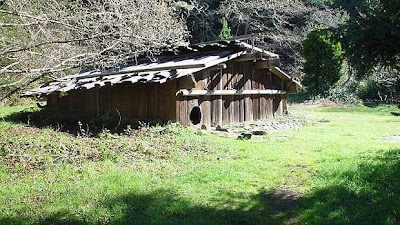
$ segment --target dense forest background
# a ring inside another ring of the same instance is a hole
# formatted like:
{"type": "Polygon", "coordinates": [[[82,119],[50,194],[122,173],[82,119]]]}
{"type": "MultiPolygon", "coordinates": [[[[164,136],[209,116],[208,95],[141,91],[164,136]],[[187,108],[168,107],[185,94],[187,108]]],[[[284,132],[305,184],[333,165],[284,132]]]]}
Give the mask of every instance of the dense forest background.
{"type": "Polygon", "coordinates": [[[4,104],[19,104],[18,93],[34,85],[59,78],[87,67],[100,69],[133,61],[139,56],[145,55],[151,57],[166,46],[213,41],[223,38],[228,30],[233,38],[240,36],[256,34],[250,41],[255,44],[280,55],[282,59],[282,68],[289,74],[299,77],[305,86],[297,98],[325,97],[337,101],[353,102],[366,101],[375,101],[398,102],[400,94],[400,1],[396,0],[135,0],[66,0],[62,1],[48,0],[0,0],[0,94],[4,104]]]}

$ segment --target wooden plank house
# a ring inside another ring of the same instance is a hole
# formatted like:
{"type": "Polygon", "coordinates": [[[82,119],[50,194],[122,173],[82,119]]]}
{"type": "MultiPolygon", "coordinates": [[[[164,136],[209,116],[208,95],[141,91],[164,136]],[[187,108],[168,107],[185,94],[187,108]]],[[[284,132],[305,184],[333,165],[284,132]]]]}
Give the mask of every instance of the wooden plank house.
{"type": "Polygon", "coordinates": [[[202,125],[209,126],[264,119],[269,119],[284,114],[286,107],[286,96],[295,93],[300,84],[278,68],[279,64],[279,59],[278,55],[239,41],[220,41],[216,43],[194,45],[174,48],[163,52],[153,61],[146,58],[140,59],[133,65],[128,65],[103,71],[89,71],[65,77],[61,80],[51,82],[40,87],[26,92],[22,96],[47,97],[47,108],[62,113],[72,113],[96,116],[110,112],[126,117],[136,118],[140,120],[159,119],[165,121],[177,122],[185,126],[194,125],[202,125]]]}

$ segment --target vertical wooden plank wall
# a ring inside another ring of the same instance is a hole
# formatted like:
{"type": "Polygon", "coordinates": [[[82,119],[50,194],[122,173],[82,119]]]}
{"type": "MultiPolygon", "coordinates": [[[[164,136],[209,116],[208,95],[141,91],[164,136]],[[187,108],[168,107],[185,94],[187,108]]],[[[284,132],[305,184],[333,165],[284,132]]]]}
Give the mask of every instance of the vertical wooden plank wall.
{"type": "Polygon", "coordinates": [[[69,113],[82,114],[82,116],[92,116],[109,113],[116,115],[121,115],[122,117],[133,118],[144,120],[158,119],[166,121],[176,121],[176,79],[162,84],[151,83],[147,84],[120,84],[112,86],[108,85],[100,88],[96,87],[88,90],[77,90],[69,92],[67,96],[61,97],[57,93],[48,97],[48,101],[49,107],[62,113],[69,113]]]}
{"type": "MultiPolygon", "coordinates": [[[[222,124],[228,124],[229,122],[229,110],[230,100],[230,96],[221,96],[222,102],[222,124]]],[[[222,85],[222,90],[228,90],[230,89],[228,79],[229,81],[229,72],[232,71],[233,68],[228,66],[226,70],[223,70],[222,75],[222,80],[220,81],[222,85]]]]}
{"type": "MultiPolygon", "coordinates": [[[[177,121],[186,126],[192,125],[189,116],[192,109],[196,106],[200,107],[202,115],[200,125],[210,126],[220,124],[220,125],[254,120],[269,119],[282,114],[286,97],[281,95],[249,95],[245,96],[207,96],[185,97],[178,97],[177,116],[177,121]]],[[[267,69],[254,69],[252,61],[236,62],[226,62],[227,68],[222,71],[222,75],[220,70],[209,70],[198,72],[194,76],[196,82],[191,88],[188,79],[179,81],[183,85],[178,85],[178,89],[215,90],[256,90],[275,89],[282,90],[282,83],[280,79],[274,75],[267,69]]]]}
{"type": "Polygon", "coordinates": [[[185,126],[192,125],[189,116],[193,107],[198,106],[201,110],[201,125],[211,126],[212,125],[233,123],[256,120],[269,119],[283,114],[286,107],[286,95],[211,96],[202,96],[192,97],[176,96],[176,92],[181,89],[216,90],[247,90],[284,89],[284,85],[281,80],[267,69],[254,69],[252,61],[237,62],[231,61],[226,63],[227,68],[223,70],[205,70],[194,74],[195,84],[191,76],[187,76],[161,84],[152,83],[142,84],[133,84],[106,85],[105,87],[73,91],[67,96],[61,98],[55,94],[48,97],[48,103],[51,108],[66,112],[78,112],[87,115],[97,115],[109,112],[115,114],[120,113],[122,117],[130,117],[144,120],[151,119],[158,119],[166,121],[177,121],[185,126]]]}
{"type": "MultiPolygon", "coordinates": [[[[240,63],[239,65],[243,65],[244,66],[242,70],[244,74],[245,80],[245,82],[243,90],[251,90],[252,88],[252,82],[253,72],[252,67],[252,63],[251,61],[249,62],[240,63]]],[[[248,95],[243,97],[245,98],[245,101],[244,107],[245,113],[245,121],[253,121],[253,109],[251,97],[248,95]]]]}
{"type": "MultiPolygon", "coordinates": [[[[204,97],[199,99],[199,102],[202,115],[201,116],[201,123],[209,125],[211,125],[212,118],[211,117],[212,108],[211,107],[212,103],[211,102],[211,97],[209,96],[204,96],[204,97]]],[[[202,72],[203,80],[203,89],[205,86],[206,88],[209,83],[210,77],[210,73],[213,71],[207,70],[206,70],[202,72]]]]}

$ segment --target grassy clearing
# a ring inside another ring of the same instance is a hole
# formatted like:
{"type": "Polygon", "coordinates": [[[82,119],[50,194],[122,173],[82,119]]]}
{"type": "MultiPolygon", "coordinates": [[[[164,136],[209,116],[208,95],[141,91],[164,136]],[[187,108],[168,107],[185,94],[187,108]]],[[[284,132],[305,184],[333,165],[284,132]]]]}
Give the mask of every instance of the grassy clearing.
{"type": "MultiPolygon", "coordinates": [[[[373,108],[359,107],[338,109],[293,107],[295,113],[311,117],[315,123],[298,131],[287,131],[270,134],[264,139],[242,141],[200,133],[195,130],[172,126],[151,128],[144,128],[132,137],[109,134],[96,137],[79,137],[52,129],[41,129],[4,121],[0,123],[0,148],[2,155],[0,170],[0,224],[398,224],[400,220],[400,144],[379,141],[380,137],[400,135],[400,119],[390,115],[389,111],[394,109],[383,106],[373,108]],[[28,167],[26,161],[11,161],[10,153],[19,154],[42,155],[28,167]],[[79,160],[62,160],[51,156],[73,152],[72,156],[84,156],[79,160]]],[[[1,108],[3,116],[21,108],[1,108]]]]}

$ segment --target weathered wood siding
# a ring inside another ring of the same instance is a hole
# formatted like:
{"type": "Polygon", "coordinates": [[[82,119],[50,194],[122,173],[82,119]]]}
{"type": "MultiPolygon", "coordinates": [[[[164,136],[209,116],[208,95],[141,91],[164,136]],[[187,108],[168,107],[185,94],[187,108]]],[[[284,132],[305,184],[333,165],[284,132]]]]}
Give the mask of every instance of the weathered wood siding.
{"type": "Polygon", "coordinates": [[[48,97],[48,107],[61,113],[73,113],[91,116],[100,115],[110,113],[117,115],[119,114],[123,117],[130,117],[143,120],[156,119],[167,121],[175,121],[176,117],[176,81],[172,80],[163,84],[150,83],[146,84],[122,85],[107,86],[100,88],[95,88],[87,90],[77,90],[69,92],[67,96],[61,97],[55,93],[48,97]]]}
{"type": "Polygon", "coordinates": [[[134,118],[141,120],[159,119],[165,121],[176,121],[185,126],[193,125],[190,119],[190,111],[197,106],[201,111],[201,125],[211,126],[212,125],[233,123],[256,120],[269,119],[283,114],[286,107],[286,95],[246,95],[224,96],[196,96],[186,97],[180,95],[176,96],[177,91],[181,89],[212,90],[263,90],[268,89],[283,90],[287,89],[288,84],[284,84],[281,79],[274,75],[267,69],[255,69],[252,61],[231,61],[226,63],[228,68],[221,70],[206,70],[196,73],[192,76],[187,76],[161,84],[154,83],[140,84],[122,84],[84,90],[77,90],[69,92],[67,96],[61,97],[56,94],[48,97],[48,107],[63,113],[73,113],[93,116],[108,113],[134,118]]]}
{"type": "MultiPolygon", "coordinates": [[[[178,105],[176,114],[178,122],[185,126],[191,125],[190,116],[191,109],[196,106],[200,107],[201,111],[201,120],[200,125],[210,126],[219,124],[220,125],[232,123],[256,120],[267,119],[282,115],[286,107],[286,95],[249,95],[239,96],[177,96],[178,105]]],[[[178,85],[178,89],[216,90],[255,90],[259,89],[262,90],[269,89],[284,90],[284,84],[281,79],[274,75],[267,69],[254,69],[252,61],[238,62],[232,61],[227,63],[227,68],[222,71],[222,76],[219,70],[208,70],[199,72],[194,74],[195,84],[193,84],[193,77],[185,77],[180,79],[178,85]]]]}

